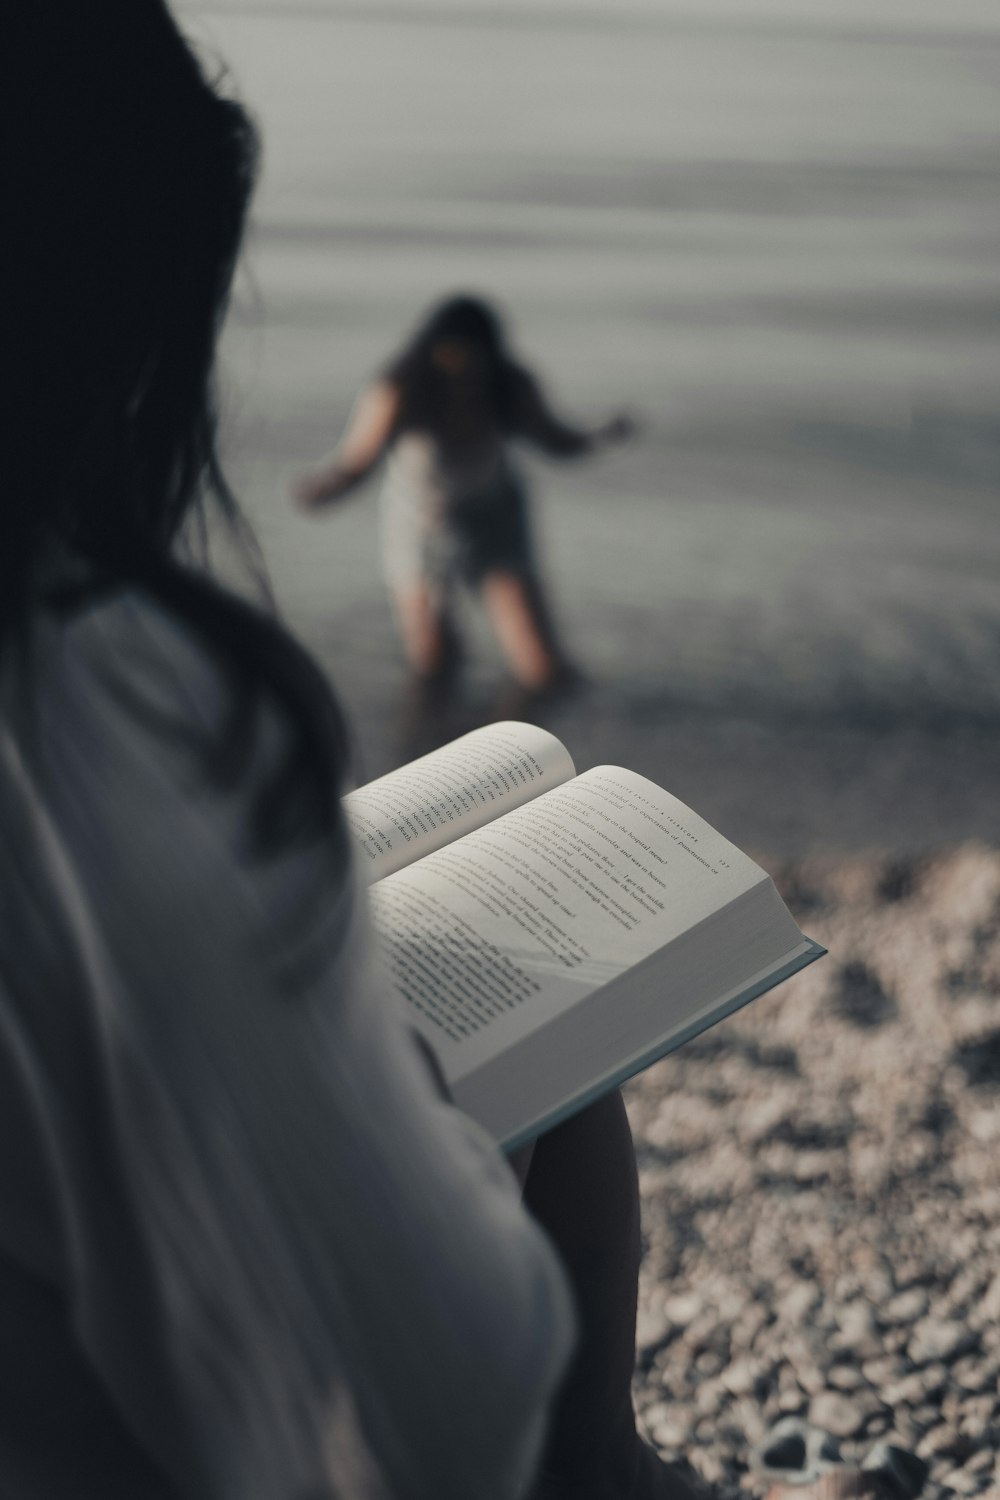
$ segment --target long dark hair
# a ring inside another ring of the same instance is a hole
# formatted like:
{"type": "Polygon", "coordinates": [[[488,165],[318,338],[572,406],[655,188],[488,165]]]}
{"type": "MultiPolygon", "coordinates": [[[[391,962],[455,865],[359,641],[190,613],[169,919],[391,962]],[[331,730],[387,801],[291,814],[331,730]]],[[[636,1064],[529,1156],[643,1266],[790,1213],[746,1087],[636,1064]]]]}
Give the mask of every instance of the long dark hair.
{"type": "Polygon", "coordinates": [[[497,310],[483,298],[459,294],[440,303],[427,314],[409,340],[383,371],[383,377],[393,383],[400,392],[400,409],[396,424],[397,432],[411,428],[437,430],[447,407],[451,382],[433,358],[435,349],[448,341],[472,347],[485,359],[488,394],[499,426],[509,428],[513,423],[518,387],[524,375],[508,350],[504,328],[497,310]]]}
{"type": "MultiPolygon", "coordinates": [[[[54,551],[82,560],[97,585],[142,587],[183,618],[221,655],[233,684],[234,704],[228,754],[213,753],[213,764],[236,776],[251,707],[266,689],[287,707],[298,730],[281,775],[288,787],[305,775],[332,819],[335,815],[336,772],[346,753],[340,717],[321,672],[276,623],[177,559],[177,538],[206,500],[236,521],[238,510],[220,469],[216,447],[215,350],[255,175],[257,136],[246,111],[209,81],[161,0],[102,0],[96,5],[61,0],[17,0],[5,19],[0,85],[3,151],[0,191],[5,216],[0,367],[4,397],[0,514],[0,653],[29,634],[42,566],[54,551]]],[[[265,804],[274,812],[282,798],[272,794],[265,804]]]]}

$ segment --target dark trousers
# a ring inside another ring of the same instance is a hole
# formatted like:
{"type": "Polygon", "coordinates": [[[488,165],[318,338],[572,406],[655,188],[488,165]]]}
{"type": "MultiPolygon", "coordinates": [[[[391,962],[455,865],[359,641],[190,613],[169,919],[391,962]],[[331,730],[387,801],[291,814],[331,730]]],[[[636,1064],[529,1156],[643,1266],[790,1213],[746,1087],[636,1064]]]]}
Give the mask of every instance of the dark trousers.
{"type": "Polygon", "coordinates": [[[638,1180],[632,1137],[621,1094],[617,1090],[538,1140],[519,1164],[526,1204],[548,1233],[562,1259],[576,1300],[579,1332],[577,1348],[554,1407],[535,1500],[688,1500],[692,1493],[683,1476],[657,1458],[637,1434],[631,1392],[634,1367],[638,1274],[641,1244],[638,1180]]]}

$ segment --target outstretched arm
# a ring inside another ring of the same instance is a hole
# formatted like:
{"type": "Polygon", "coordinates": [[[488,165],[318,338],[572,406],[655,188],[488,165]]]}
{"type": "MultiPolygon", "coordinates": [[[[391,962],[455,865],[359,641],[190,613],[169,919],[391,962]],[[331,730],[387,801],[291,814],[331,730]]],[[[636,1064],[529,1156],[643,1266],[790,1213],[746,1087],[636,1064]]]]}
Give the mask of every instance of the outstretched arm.
{"type": "Polygon", "coordinates": [[[382,455],[391,437],[399,409],[400,397],[398,388],[382,379],[365,390],[358,400],[339,445],[319,468],[300,477],[292,486],[292,497],[301,507],[309,509],[344,496],[360,484],[372,470],[382,455]]]}
{"type": "Polygon", "coordinates": [[[553,412],[540,386],[531,376],[524,374],[518,392],[515,410],[515,432],[553,457],[573,457],[588,454],[605,445],[626,440],[634,433],[635,424],[628,416],[618,415],[596,427],[583,427],[568,423],[553,412]]]}

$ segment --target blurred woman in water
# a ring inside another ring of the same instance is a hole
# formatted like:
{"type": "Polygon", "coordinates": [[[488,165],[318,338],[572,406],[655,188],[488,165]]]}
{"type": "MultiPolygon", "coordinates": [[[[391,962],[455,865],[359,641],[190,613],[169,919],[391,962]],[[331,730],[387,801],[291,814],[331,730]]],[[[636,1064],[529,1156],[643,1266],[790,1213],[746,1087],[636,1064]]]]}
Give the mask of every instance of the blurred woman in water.
{"type": "Polygon", "coordinates": [[[556,458],[576,457],[628,437],[632,424],[621,415],[592,430],[568,424],[553,413],[536,378],[510,356],[497,312],[481,299],[463,296],[449,299],[431,313],[409,343],[361,397],[338,449],[319,469],[299,480],[293,493],[303,506],[314,507],[347,495],[388,455],[387,475],[382,494],[382,520],[385,567],[410,665],[420,677],[433,678],[448,664],[454,639],[450,605],[457,584],[479,590],[506,660],[518,682],[529,690],[549,687],[564,668],[535,564],[525,487],[509,453],[512,442],[523,441],[556,458]]]}
{"type": "Polygon", "coordinates": [[[215,457],[212,381],[215,347],[254,173],[255,135],[244,111],[209,85],[161,0],[31,0],[6,15],[0,73],[0,198],[5,210],[2,334],[4,487],[0,525],[0,1495],[33,1500],[521,1500],[542,1462],[539,1496],[639,1500],[685,1493],[637,1437],[630,1399],[639,1237],[634,1158],[620,1097],[614,1094],[540,1140],[519,1165],[525,1192],[482,1130],[450,1105],[377,974],[339,797],[346,759],[342,719],[320,670],[274,619],[226,592],[193,564],[185,538],[203,500],[234,509],[215,457]]]}

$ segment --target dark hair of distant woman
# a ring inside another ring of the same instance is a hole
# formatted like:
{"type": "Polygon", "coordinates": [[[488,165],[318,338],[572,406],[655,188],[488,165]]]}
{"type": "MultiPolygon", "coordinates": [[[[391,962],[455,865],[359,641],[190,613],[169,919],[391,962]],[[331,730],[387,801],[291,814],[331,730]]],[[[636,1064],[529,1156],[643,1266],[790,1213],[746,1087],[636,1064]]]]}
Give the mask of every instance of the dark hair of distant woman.
{"type": "Polygon", "coordinates": [[[213,584],[204,572],[177,559],[186,526],[207,497],[239,521],[216,456],[213,372],[216,339],[227,300],[256,165],[256,132],[242,108],[210,87],[161,0],[102,0],[99,5],[68,5],[61,0],[19,0],[4,22],[0,198],[4,205],[4,304],[0,359],[4,397],[3,500],[0,504],[0,659],[29,656],[32,623],[40,609],[82,605],[93,590],[140,587],[184,620],[219,656],[233,685],[229,728],[208,758],[221,776],[238,776],[248,721],[265,690],[282,702],[300,732],[289,737],[288,758],[256,810],[257,832],[265,837],[301,773],[331,815],[335,799],[334,770],[344,756],[340,718],[320,672],[274,622],[213,584]],[[68,558],[83,566],[84,595],[51,594],[52,560],[68,558]]]}
{"type": "Polygon", "coordinates": [[[436,429],[446,414],[451,388],[447,359],[448,349],[454,346],[465,352],[472,350],[482,361],[494,411],[502,427],[512,426],[518,392],[526,377],[507,351],[502,322],[494,309],[480,298],[464,295],[447,299],[431,311],[393,361],[385,369],[384,378],[394,383],[401,396],[397,429],[436,429]]]}

